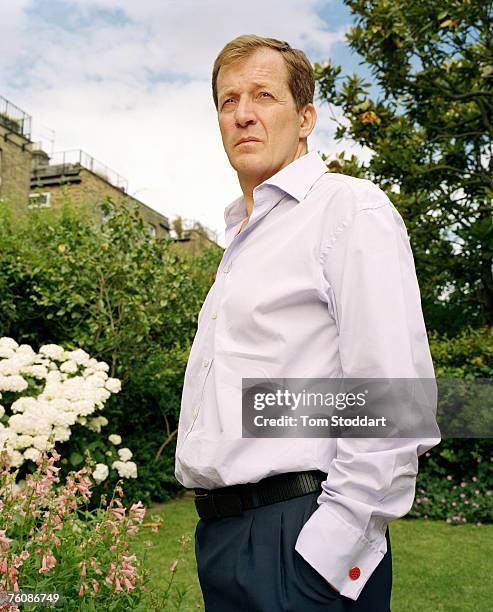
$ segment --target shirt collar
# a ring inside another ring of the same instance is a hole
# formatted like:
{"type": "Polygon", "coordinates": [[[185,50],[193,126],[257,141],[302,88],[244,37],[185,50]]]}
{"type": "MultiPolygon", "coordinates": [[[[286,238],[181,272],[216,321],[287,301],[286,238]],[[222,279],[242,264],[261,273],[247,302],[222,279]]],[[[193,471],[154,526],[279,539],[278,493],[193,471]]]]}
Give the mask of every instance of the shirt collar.
{"type": "MultiPolygon", "coordinates": [[[[255,202],[255,196],[267,186],[274,186],[289,194],[299,202],[304,198],[312,186],[324,173],[328,171],[325,163],[316,151],[312,151],[293,161],[254,189],[254,204],[255,202]]],[[[224,218],[227,225],[234,224],[245,218],[245,208],[244,197],[240,196],[225,208],[224,214],[224,218]]]]}

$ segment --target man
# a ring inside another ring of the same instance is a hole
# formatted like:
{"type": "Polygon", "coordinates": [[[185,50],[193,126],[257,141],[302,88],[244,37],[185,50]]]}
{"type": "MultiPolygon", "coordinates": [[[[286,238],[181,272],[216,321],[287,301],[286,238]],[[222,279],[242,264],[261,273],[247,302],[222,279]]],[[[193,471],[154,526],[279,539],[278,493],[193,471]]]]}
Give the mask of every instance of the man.
{"type": "Polygon", "coordinates": [[[412,505],[419,456],[439,442],[440,438],[242,438],[242,378],[434,378],[420,302],[420,298],[409,241],[402,219],[385,194],[371,182],[329,172],[319,155],[307,152],[307,140],[316,122],[313,69],[303,53],[278,40],[250,35],[239,37],[227,44],[214,62],[213,92],[224,149],[237,175],[243,195],[225,209],[227,246],[214,282],[199,313],[198,327],[186,369],[176,452],[176,477],[185,487],[194,488],[200,520],[195,535],[199,578],[207,612],[343,611],[384,612],[390,609],[392,570],[388,522],[406,514],[412,505]]]}

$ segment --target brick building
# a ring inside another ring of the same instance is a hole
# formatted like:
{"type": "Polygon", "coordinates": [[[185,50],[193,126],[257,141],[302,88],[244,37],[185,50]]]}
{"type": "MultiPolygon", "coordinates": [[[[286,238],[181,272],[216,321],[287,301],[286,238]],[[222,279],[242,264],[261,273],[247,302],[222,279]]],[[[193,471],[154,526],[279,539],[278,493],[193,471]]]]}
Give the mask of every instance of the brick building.
{"type": "Polygon", "coordinates": [[[31,153],[32,143],[30,139],[31,119],[26,113],[4,98],[0,96],[0,201],[10,201],[16,206],[25,206],[29,199],[31,170],[31,153]]]}
{"type": "Polygon", "coordinates": [[[135,198],[127,194],[127,182],[115,172],[81,151],[62,152],[51,157],[31,141],[31,116],[0,95],[0,201],[10,202],[19,214],[26,214],[31,207],[42,207],[59,208],[65,197],[75,204],[92,209],[95,216],[102,222],[103,218],[101,203],[109,199],[114,205],[127,205],[131,208],[136,204],[149,234],[157,238],[169,235],[169,221],[166,217],[135,198]]]}
{"type": "Polygon", "coordinates": [[[75,205],[81,205],[91,209],[100,222],[104,221],[101,203],[109,199],[113,205],[124,205],[134,209],[136,204],[149,234],[158,239],[169,235],[170,226],[167,218],[127,193],[127,181],[113,171],[81,150],[56,153],[51,158],[41,149],[35,147],[32,153],[31,191],[29,207],[49,207],[53,209],[60,208],[65,198],[75,205]]]}

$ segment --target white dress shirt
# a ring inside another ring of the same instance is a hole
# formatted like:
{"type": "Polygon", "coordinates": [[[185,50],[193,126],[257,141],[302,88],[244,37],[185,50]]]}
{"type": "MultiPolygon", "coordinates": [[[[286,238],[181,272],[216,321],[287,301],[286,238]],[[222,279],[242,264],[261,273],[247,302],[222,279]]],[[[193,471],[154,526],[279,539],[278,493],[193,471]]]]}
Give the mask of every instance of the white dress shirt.
{"type": "Polygon", "coordinates": [[[243,196],[225,208],[227,246],[212,286],[201,309],[185,375],[176,451],[176,478],[187,488],[199,487],[208,489],[256,481],[275,474],[317,469],[329,474],[322,484],[317,509],[302,528],[295,548],[340,594],[355,600],[387,550],[385,531],[388,523],[408,513],[414,501],[418,456],[440,442],[440,438],[290,438],[268,439],[242,438],[242,378],[434,378],[412,253],[403,219],[383,191],[370,181],[330,172],[316,151],[297,159],[254,189],[253,213],[241,233],[236,234],[247,214],[243,196]],[[347,572],[354,566],[360,567],[360,577],[353,581],[347,572]]]}

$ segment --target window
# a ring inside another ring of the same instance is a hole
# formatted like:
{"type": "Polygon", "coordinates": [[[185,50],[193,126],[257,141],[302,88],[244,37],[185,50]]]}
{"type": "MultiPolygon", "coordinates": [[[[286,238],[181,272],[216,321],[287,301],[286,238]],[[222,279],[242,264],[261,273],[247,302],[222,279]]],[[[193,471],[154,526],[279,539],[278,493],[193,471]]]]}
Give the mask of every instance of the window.
{"type": "Polygon", "coordinates": [[[151,223],[147,223],[146,226],[147,232],[150,237],[155,238],[156,236],[156,227],[151,223]]]}
{"type": "Polygon", "coordinates": [[[40,193],[30,193],[29,199],[28,208],[47,208],[51,206],[51,192],[42,192],[40,193]]]}

